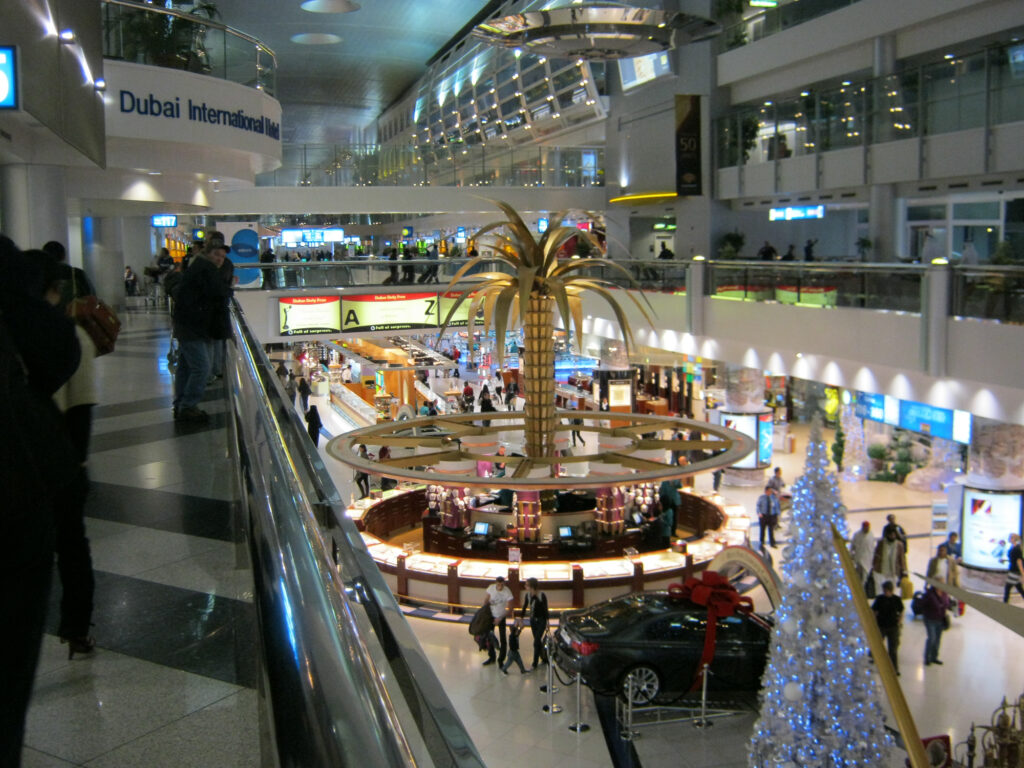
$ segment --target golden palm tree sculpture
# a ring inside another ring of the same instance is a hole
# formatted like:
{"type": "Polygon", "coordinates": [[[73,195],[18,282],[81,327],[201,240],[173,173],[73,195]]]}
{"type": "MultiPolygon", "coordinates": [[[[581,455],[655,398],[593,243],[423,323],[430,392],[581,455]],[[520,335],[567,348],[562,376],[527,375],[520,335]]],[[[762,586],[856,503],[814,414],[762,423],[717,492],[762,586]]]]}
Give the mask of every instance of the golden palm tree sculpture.
{"type": "MultiPolygon", "coordinates": [[[[605,258],[594,258],[559,261],[558,251],[571,237],[581,237],[597,251],[600,245],[591,233],[571,227],[559,226],[550,228],[537,240],[515,210],[506,203],[494,201],[508,219],[483,226],[473,237],[478,244],[485,236],[494,247],[494,254],[473,258],[459,270],[449,283],[447,291],[451,291],[467,277],[472,277],[474,283],[465,285],[444,319],[440,333],[444,333],[458,308],[469,299],[468,330],[472,337],[478,310],[483,308],[483,328],[495,330],[499,367],[504,361],[506,330],[521,326],[525,332],[525,346],[521,368],[526,390],[524,421],[526,455],[531,458],[548,458],[554,455],[555,435],[558,425],[554,403],[554,311],[556,306],[567,334],[574,326],[578,343],[583,334],[581,293],[590,291],[605,300],[617,318],[627,351],[633,343],[633,334],[622,307],[610,290],[616,285],[609,280],[585,274],[588,270],[603,268],[621,272],[633,286],[639,287],[625,268],[605,258]],[[512,274],[498,272],[468,273],[484,261],[501,261],[511,268],[512,274]]],[[[649,324],[654,324],[644,305],[631,293],[623,293],[633,301],[649,324]]],[[[568,212],[564,211],[551,216],[552,221],[563,221],[568,212]]]]}

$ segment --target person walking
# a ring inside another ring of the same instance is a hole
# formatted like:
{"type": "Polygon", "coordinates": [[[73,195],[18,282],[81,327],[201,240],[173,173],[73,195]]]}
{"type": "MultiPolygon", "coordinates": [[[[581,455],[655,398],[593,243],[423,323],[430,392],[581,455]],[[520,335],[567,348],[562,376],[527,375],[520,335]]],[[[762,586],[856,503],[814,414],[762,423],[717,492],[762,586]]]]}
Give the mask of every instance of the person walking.
{"type": "Polygon", "coordinates": [[[760,528],[760,548],[764,551],[766,534],[771,548],[776,548],[774,530],[778,522],[780,511],[780,504],[774,488],[770,485],[766,485],[763,493],[756,502],[756,507],[760,528]]]}
{"type": "Polygon", "coordinates": [[[518,664],[521,674],[527,674],[527,670],[520,655],[519,638],[523,628],[521,621],[515,620],[509,632],[508,644],[509,642],[508,657],[504,665],[501,666],[502,673],[507,675],[509,667],[514,663],[518,664]]]}
{"type": "Polygon", "coordinates": [[[287,398],[290,406],[294,407],[296,394],[297,394],[297,381],[294,373],[289,371],[285,380],[284,387],[287,398]]]}
{"type": "Polygon", "coordinates": [[[680,493],[681,483],[679,479],[662,480],[658,492],[661,509],[661,521],[662,525],[661,546],[666,547],[670,546],[672,537],[675,532],[677,511],[682,502],[680,493]]]}
{"type": "Polygon", "coordinates": [[[504,576],[498,576],[493,583],[486,590],[487,602],[490,608],[493,624],[499,634],[499,648],[496,660],[493,646],[489,648],[489,657],[484,666],[497,663],[499,668],[505,663],[508,647],[506,618],[510,611],[510,607],[514,600],[514,595],[506,585],[504,576]]]}
{"type": "Polygon", "coordinates": [[[936,556],[930,559],[927,565],[926,576],[953,586],[960,586],[960,579],[959,568],[956,562],[949,554],[947,544],[943,543],[938,546],[936,556]]]}
{"type": "Polygon", "coordinates": [[[851,555],[861,583],[865,585],[866,591],[870,583],[869,598],[875,596],[876,592],[873,581],[867,582],[871,573],[873,558],[876,543],[870,529],[870,522],[866,520],[861,523],[861,528],[852,536],[850,544],[851,555]]]}
{"type": "Polygon", "coordinates": [[[894,531],[896,538],[902,545],[905,553],[909,551],[907,535],[904,529],[897,523],[894,513],[887,515],[887,523],[882,532],[884,538],[889,530],[894,531]]]}
{"type": "Polygon", "coordinates": [[[1008,604],[1012,589],[1016,588],[1019,593],[1024,597],[1024,587],[1021,582],[1024,578],[1024,559],[1022,555],[1021,536],[1012,532],[1009,537],[1011,545],[1008,554],[1008,564],[1004,590],[1003,602],[1008,604]]]}
{"type": "Polygon", "coordinates": [[[577,441],[584,446],[586,445],[585,441],[582,437],[579,427],[583,425],[583,419],[579,417],[575,417],[571,419],[572,431],[571,429],[572,446],[576,448],[577,441]]]}
{"type": "Polygon", "coordinates": [[[310,406],[305,416],[309,436],[313,443],[314,447],[318,447],[320,435],[320,431],[323,425],[316,405],[310,406]]]}
{"type": "Polygon", "coordinates": [[[924,651],[924,662],[925,666],[932,664],[942,665],[944,663],[938,658],[942,633],[946,628],[950,603],[949,596],[945,593],[928,584],[922,598],[922,613],[926,630],[926,641],[924,651]]]}
{"type": "MultiPolygon", "coordinates": [[[[357,469],[354,476],[356,482],[360,490],[361,494],[360,498],[364,498],[370,495],[369,486],[369,476],[367,472],[361,469],[357,469]]],[[[366,461],[371,460],[365,444],[359,444],[357,456],[366,461]]]]}
{"type": "Polygon", "coordinates": [[[308,403],[312,390],[308,382],[305,377],[300,377],[298,381],[297,391],[301,399],[301,403],[303,414],[310,408],[308,403]]]}
{"type": "Polygon", "coordinates": [[[548,663],[546,652],[544,648],[544,639],[549,627],[549,613],[548,600],[546,594],[540,590],[538,579],[530,576],[526,581],[528,590],[523,603],[522,616],[528,619],[533,639],[533,647],[534,651],[531,669],[536,669],[539,663],[548,663]]]}
{"type": "Polygon", "coordinates": [[[176,421],[206,423],[210,417],[197,406],[203,395],[211,371],[210,344],[216,318],[230,295],[230,289],[218,272],[230,250],[220,232],[212,231],[207,233],[202,254],[193,260],[180,282],[175,298],[173,320],[174,333],[179,342],[180,355],[174,382],[173,414],[176,421]]]}
{"type": "Polygon", "coordinates": [[[887,527],[885,533],[876,545],[872,560],[872,571],[876,584],[876,591],[881,591],[881,585],[886,581],[892,581],[899,585],[907,572],[906,557],[905,549],[897,537],[895,529],[887,527]]]}
{"type": "Polygon", "coordinates": [[[885,581],[882,586],[883,593],[874,599],[872,608],[881,633],[886,642],[889,656],[897,675],[899,675],[898,652],[904,608],[903,601],[895,593],[895,587],[892,581],[885,581]]]}

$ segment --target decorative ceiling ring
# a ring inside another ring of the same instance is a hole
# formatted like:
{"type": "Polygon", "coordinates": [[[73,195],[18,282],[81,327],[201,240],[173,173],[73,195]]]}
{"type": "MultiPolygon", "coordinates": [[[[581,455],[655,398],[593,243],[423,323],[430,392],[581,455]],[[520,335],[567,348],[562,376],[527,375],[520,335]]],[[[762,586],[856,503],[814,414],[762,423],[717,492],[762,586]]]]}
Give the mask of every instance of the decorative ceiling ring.
{"type": "Polygon", "coordinates": [[[491,426],[481,426],[481,413],[467,413],[382,423],[347,433],[331,440],[326,446],[329,456],[356,470],[418,483],[442,485],[450,487],[491,488],[498,484],[513,491],[615,487],[678,479],[732,465],[756,448],[755,440],[732,429],[683,418],[632,413],[559,411],[559,417],[584,420],[584,425],[566,425],[565,436],[575,427],[614,441],[623,440],[622,444],[597,454],[557,457],[506,456],[507,474],[501,478],[476,476],[477,462],[494,462],[494,453],[474,449],[478,443],[525,442],[523,427],[525,412],[487,412],[491,426]],[[718,450],[714,455],[681,467],[639,453],[665,451],[718,450]],[[394,456],[383,462],[360,459],[356,451],[359,444],[415,449],[417,453],[411,456],[394,456]],[[643,439],[642,435],[668,430],[700,431],[705,437],[700,440],[643,439]],[[588,463],[586,476],[550,477],[552,465],[570,466],[588,463]],[[629,422],[615,427],[600,426],[603,421],[629,422]],[[427,428],[442,432],[413,434],[427,428]]]}

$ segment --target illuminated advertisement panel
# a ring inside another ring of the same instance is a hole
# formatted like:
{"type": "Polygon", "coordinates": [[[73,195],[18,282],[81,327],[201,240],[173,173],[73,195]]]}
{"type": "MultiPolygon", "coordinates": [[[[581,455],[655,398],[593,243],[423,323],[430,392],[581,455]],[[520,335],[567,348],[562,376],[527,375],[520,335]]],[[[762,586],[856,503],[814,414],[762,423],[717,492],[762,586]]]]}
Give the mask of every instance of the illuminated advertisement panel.
{"type": "Polygon", "coordinates": [[[773,429],[774,421],[772,412],[760,414],[758,418],[758,442],[757,459],[759,466],[770,466],[773,453],[773,429]]]}
{"type": "Polygon", "coordinates": [[[341,299],[337,296],[318,297],[314,296],[278,298],[279,314],[279,334],[286,336],[335,333],[341,332],[341,299]]]}
{"type": "Polygon", "coordinates": [[[371,294],[346,296],[342,297],[342,330],[347,332],[390,331],[414,329],[433,329],[438,327],[438,294],[431,292],[421,293],[371,294]]]}
{"type": "MultiPolygon", "coordinates": [[[[731,413],[721,412],[721,425],[727,428],[735,430],[757,440],[758,414],[741,413],[731,413]]],[[[731,466],[738,468],[747,468],[752,469],[757,468],[758,451],[755,450],[731,466]]]]}
{"type": "MultiPolygon", "coordinates": [[[[473,294],[470,294],[463,303],[459,306],[448,325],[448,327],[467,327],[469,307],[472,300],[473,294]]],[[[456,301],[462,293],[458,291],[444,293],[440,295],[440,305],[439,324],[444,322],[456,301]]],[[[478,326],[482,322],[483,312],[481,307],[477,313],[477,320],[478,326]]]]}
{"type": "Polygon", "coordinates": [[[1021,534],[1021,495],[1019,491],[997,492],[964,487],[961,521],[962,559],[964,564],[971,567],[994,570],[1007,570],[1010,533],[1021,534]]]}

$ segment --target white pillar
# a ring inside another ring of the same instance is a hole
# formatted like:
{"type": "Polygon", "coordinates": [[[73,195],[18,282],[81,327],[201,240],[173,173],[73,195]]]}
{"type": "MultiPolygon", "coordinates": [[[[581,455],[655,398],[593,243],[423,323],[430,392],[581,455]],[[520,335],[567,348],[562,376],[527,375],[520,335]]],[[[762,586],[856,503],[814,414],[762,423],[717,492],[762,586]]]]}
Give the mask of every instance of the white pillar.
{"type": "Polygon", "coordinates": [[[100,298],[115,307],[124,305],[124,285],[123,281],[124,253],[122,222],[121,218],[91,217],[82,217],[82,230],[83,267],[91,279],[100,298]]]}
{"type": "Polygon", "coordinates": [[[12,164],[0,166],[0,219],[3,223],[4,233],[22,249],[37,248],[54,239],[67,247],[69,239],[65,175],[65,169],[59,166],[12,164]]]}

